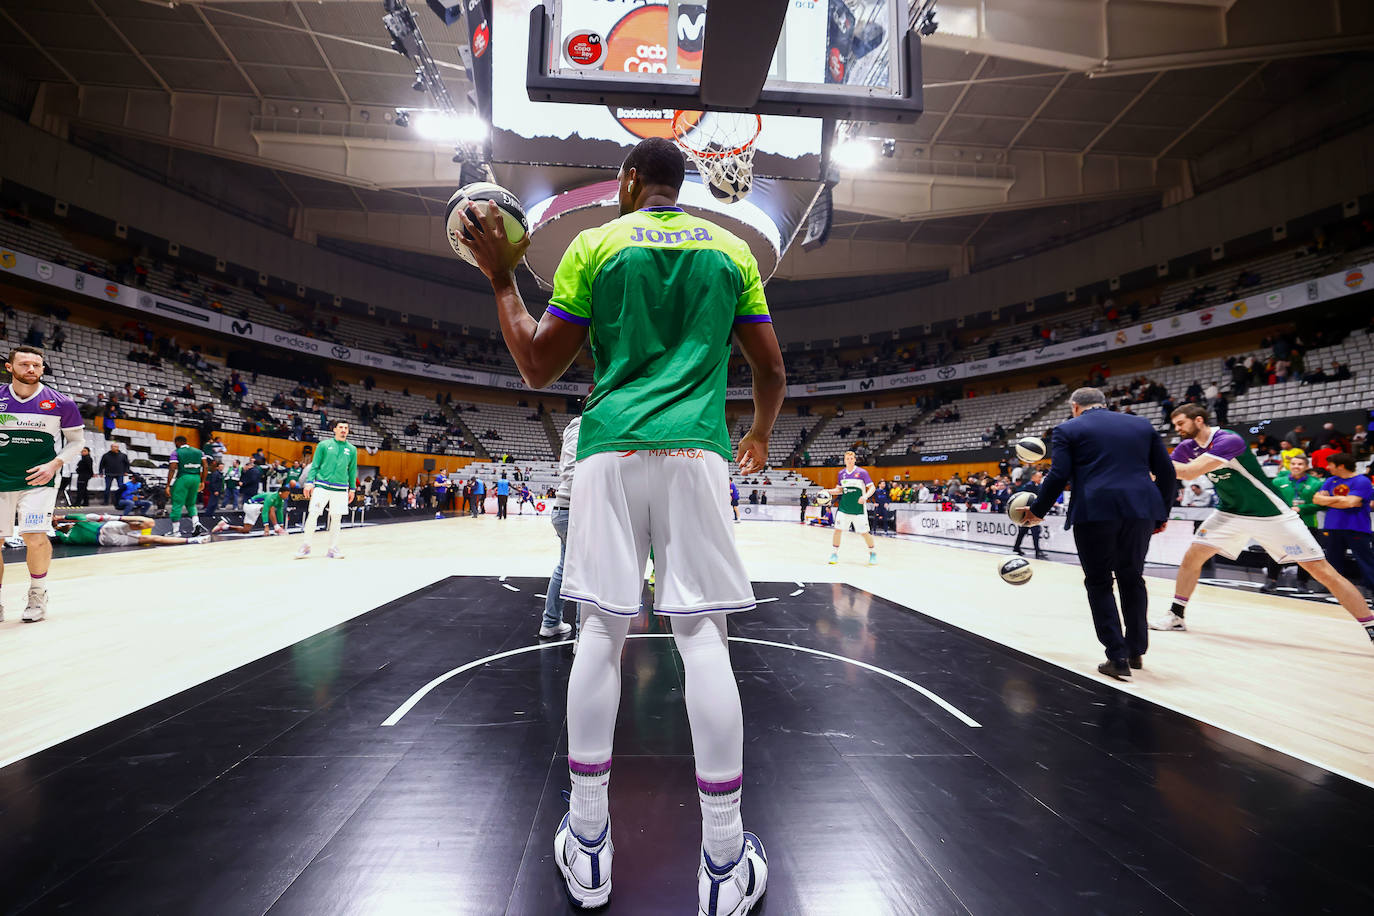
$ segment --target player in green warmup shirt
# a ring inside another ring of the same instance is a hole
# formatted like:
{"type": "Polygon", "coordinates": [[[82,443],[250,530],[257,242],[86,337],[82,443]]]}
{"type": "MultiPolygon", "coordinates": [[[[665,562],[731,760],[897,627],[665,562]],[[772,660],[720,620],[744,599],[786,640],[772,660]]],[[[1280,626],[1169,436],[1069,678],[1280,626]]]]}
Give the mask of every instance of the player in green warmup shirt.
{"type": "Polygon", "coordinates": [[[152,518],[140,516],[120,516],[91,513],[78,513],[66,515],[54,523],[55,537],[64,544],[88,546],[164,546],[208,543],[211,539],[208,534],[189,538],[148,534],[142,533],[153,528],[154,522],[152,518]]]}
{"type": "Polygon", "coordinates": [[[249,534],[261,520],[265,535],[281,535],[286,533],[286,505],[285,498],[289,491],[283,483],[279,489],[257,494],[244,503],[244,523],[240,525],[232,525],[225,519],[221,519],[211,533],[218,534],[227,531],[232,531],[242,534],[249,534]]]}
{"type": "MultiPolygon", "coordinates": [[[[1318,529],[1318,517],[1322,508],[1312,501],[1313,494],[1322,490],[1323,479],[1310,472],[1309,458],[1301,452],[1288,458],[1288,469],[1279,473],[1273,480],[1274,486],[1296,512],[1307,527],[1314,530],[1318,529]]],[[[1279,564],[1270,559],[1266,564],[1266,582],[1260,589],[1261,593],[1276,593],[1279,564]]],[[[1297,569],[1298,584],[1305,586],[1312,578],[1300,565],[1297,569]]]]}
{"type": "Polygon", "coordinates": [[[310,557],[311,543],[320,513],[327,507],[330,513],[328,558],[343,558],[338,543],[342,520],[354,498],[357,476],[357,451],[355,446],[346,441],[349,431],[349,423],[341,420],[334,424],[334,438],[320,443],[316,449],[311,465],[304,475],[304,494],[310,499],[303,535],[303,541],[296,555],[297,559],[310,557]]]}
{"type": "Polygon", "coordinates": [[[208,460],[200,449],[188,446],[185,436],[177,436],[174,440],[175,448],[169,459],[169,483],[167,489],[170,504],[169,515],[173,531],[178,531],[183,513],[188,514],[191,522],[191,535],[196,536],[208,533],[198,518],[197,498],[208,470],[208,460]]]}

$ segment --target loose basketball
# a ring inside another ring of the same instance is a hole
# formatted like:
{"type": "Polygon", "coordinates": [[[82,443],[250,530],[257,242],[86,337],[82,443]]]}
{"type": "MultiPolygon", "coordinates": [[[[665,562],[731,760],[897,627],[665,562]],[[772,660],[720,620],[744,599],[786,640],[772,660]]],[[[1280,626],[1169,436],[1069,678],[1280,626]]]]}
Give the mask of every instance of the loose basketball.
{"type": "Polygon", "coordinates": [[[1036,495],[1029,492],[1015,493],[1008,501],[1006,512],[1011,521],[1019,526],[1026,527],[1025,517],[1028,513],[1030,505],[1034,502],[1036,495]]]}
{"type": "Polygon", "coordinates": [[[1027,436],[1018,440],[1015,445],[1016,454],[1021,461],[1028,463],[1033,463],[1043,460],[1047,454],[1046,445],[1042,439],[1032,436],[1027,436]]]}
{"type": "Polygon", "coordinates": [[[832,498],[830,493],[824,491],[814,497],[814,504],[821,507],[829,506],[831,504],[832,498]]]}
{"type": "Polygon", "coordinates": [[[1029,581],[1034,573],[1030,563],[1025,558],[1018,556],[1008,558],[1002,562],[999,568],[999,574],[1003,581],[1013,585],[1022,585],[1029,581]]]}
{"type": "Polygon", "coordinates": [[[475,262],[467,244],[471,239],[457,214],[466,211],[470,220],[476,220],[476,212],[472,204],[495,200],[503,217],[507,237],[514,243],[524,238],[528,229],[523,205],[515,195],[496,184],[487,182],[475,182],[458,189],[447,204],[446,223],[448,238],[453,249],[462,259],[475,266],[475,262]]]}

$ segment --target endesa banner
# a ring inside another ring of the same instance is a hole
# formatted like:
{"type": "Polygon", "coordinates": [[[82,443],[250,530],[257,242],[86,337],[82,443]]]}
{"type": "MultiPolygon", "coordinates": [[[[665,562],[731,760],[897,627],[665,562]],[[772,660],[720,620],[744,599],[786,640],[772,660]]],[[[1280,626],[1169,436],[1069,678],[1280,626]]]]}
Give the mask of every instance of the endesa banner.
{"type": "MultiPolygon", "coordinates": [[[[825,397],[919,387],[1077,359],[1166,339],[1204,332],[1362,292],[1374,272],[1374,262],[1235,301],[1100,334],[986,359],[883,376],[789,385],[786,393],[789,398],[825,397]]],[[[367,351],[266,326],[254,320],[240,319],[106,280],[42,260],[18,250],[0,247],[0,270],[96,299],[153,314],[161,318],[335,361],[454,383],[514,390],[529,390],[518,377],[439,365],[367,351]]],[[[590,386],[584,383],[555,382],[542,391],[585,396],[590,386]]],[[[727,388],[728,400],[751,400],[752,388],[743,386],[727,388]]]]}
{"type": "MultiPolygon", "coordinates": [[[[180,323],[281,349],[366,368],[409,374],[437,381],[511,390],[529,390],[518,376],[510,376],[436,364],[373,352],[268,326],[254,319],[243,319],[150,293],[146,290],[115,283],[69,268],[50,263],[13,249],[0,248],[0,270],[103,301],[114,302],[122,306],[180,323]]],[[[585,383],[556,382],[542,391],[584,396],[590,387],[585,383]]]]}

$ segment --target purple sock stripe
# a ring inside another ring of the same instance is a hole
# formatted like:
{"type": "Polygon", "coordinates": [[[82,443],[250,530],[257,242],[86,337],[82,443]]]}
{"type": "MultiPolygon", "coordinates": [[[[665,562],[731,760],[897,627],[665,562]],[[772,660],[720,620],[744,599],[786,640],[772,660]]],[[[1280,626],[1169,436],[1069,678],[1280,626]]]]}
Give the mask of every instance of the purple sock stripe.
{"type": "Polygon", "coordinates": [[[39,579],[46,578],[47,573],[40,574],[30,573],[30,579],[39,579]]]}
{"type": "Polygon", "coordinates": [[[585,763],[573,760],[570,756],[568,761],[570,771],[579,775],[588,776],[593,776],[602,775],[610,771],[611,765],[611,759],[598,763],[585,763]]]}
{"type": "Polygon", "coordinates": [[[1357,618],[1357,621],[1363,624],[1374,622],[1374,615],[1373,615],[1362,618],[1357,618]]]}
{"type": "Polygon", "coordinates": [[[699,791],[709,794],[727,794],[741,789],[743,778],[742,774],[730,780],[722,782],[711,782],[703,779],[698,775],[696,779],[699,791]]]}
{"type": "Polygon", "coordinates": [[[1173,600],[1178,603],[1186,604],[1190,598],[1183,596],[1177,595],[1173,595],[1173,600]]]}

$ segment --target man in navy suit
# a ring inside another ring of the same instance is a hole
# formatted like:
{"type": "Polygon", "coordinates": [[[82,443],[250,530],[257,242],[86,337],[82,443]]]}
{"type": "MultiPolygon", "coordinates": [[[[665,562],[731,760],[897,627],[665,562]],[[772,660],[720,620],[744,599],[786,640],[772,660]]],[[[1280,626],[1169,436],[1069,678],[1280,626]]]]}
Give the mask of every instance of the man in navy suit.
{"type": "Polygon", "coordinates": [[[1053,434],[1052,465],[1023,524],[1038,525],[1068,483],[1073,486],[1065,526],[1072,529],[1097,634],[1109,660],[1098,667],[1099,672],[1122,681],[1131,679],[1131,669],[1141,669],[1148,642],[1146,615],[1148,598],[1142,572],[1151,535],[1165,529],[1176,486],[1176,474],[1167,449],[1148,419],[1106,410],[1106,400],[1099,388],[1078,388],[1071,396],[1073,419],[1058,426],[1053,434]],[[1112,588],[1114,576],[1121,600],[1120,614],[1112,588]]]}

